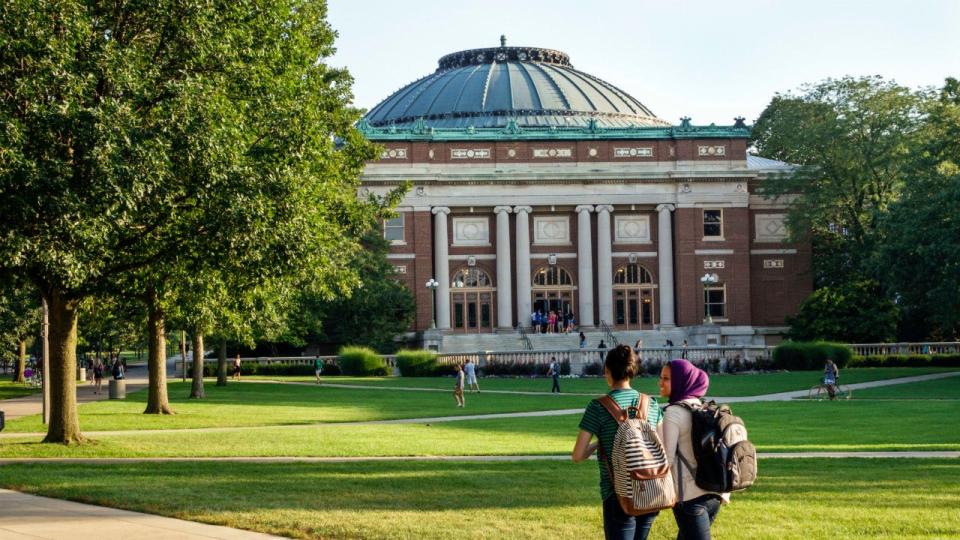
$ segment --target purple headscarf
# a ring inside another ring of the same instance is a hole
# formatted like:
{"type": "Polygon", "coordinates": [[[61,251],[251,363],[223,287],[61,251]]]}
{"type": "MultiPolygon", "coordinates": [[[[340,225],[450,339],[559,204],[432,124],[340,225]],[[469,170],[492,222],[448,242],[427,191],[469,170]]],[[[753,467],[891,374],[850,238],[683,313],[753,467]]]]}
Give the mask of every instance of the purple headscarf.
{"type": "Polygon", "coordinates": [[[688,361],[684,359],[677,359],[669,362],[671,385],[671,391],[668,402],[673,403],[690,398],[699,398],[705,395],[709,386],[709,378],[706,372],[698,368],[688,361]]]}

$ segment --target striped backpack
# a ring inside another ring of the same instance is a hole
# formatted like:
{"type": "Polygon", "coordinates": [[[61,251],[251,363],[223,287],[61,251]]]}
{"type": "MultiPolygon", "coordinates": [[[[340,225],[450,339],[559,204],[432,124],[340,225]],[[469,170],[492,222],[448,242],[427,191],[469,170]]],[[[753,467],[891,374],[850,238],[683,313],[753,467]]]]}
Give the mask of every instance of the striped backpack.
{"type": "Polygon", "coordinates": [[[606,462],[608,473],[623,511],[628,515],[636,516],[655,512],[673,507],[676,501],[675,487],[670,472],[670,467],[660,438],[646,420],[650,397],[641,393],[639,406],[622,409],[611,396],[604,396],[597,399],[618,423],[618,428],[614,439],[611,456],[605,456],[602,445],[598,445],[601,459],[606,462]]]}

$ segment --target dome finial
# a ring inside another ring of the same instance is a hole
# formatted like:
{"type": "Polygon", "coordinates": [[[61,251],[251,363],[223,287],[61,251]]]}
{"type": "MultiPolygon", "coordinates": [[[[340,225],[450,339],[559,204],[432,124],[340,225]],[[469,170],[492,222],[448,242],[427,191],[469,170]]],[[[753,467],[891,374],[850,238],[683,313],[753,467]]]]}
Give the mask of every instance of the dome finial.
{"type": "Polygon", "coordinates": [[[502,47],[506,47],[506,36],[502,34],[500,37],[500,46],[502,47]]]}

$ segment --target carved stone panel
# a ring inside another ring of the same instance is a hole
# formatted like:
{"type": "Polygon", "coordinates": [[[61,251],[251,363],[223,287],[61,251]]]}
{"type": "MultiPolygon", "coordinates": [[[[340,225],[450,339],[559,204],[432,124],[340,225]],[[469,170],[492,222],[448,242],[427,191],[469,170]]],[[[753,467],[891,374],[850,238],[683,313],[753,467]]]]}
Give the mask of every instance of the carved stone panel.
{"type": "Polygon", "coordinates": [[[570,229],[568,216],[534,216],[534,243],[541,245],[564,245],[570,243],[570,229]]]}
{"type": "Polygon", "coordinates": [[[783,242],[787,237],[787,230],[785,224],[785,214],[757,214],[755,217],[755,227],[756,231],[755,242],[783,242]]]}
{"type": "Polygon", "coordinates": [[[614,147],[614,158],[621,158],[644,157],[649,157],[653,156],[653,147],[614,147]]]}
{"type": "Polygon", "coordinates": [[[650,217],[646,215],[618,215],[614,217],[615,230],[614,239],[615,243],[651,243],[650,228],[650,217]]]}
{"type": "Polygon", "coordinates": [[[572,148],[533,148],[532,152],[533,158],[567,158],[572,157],[572,148]]]}
{"type": "Polygon", "coordinates": [[[469,217],[459,218],[453,218],[453,244],[459,246],[482,246],[489,245],[489,219],[486,217],[469,217]]]}
{"type": "Polygon", "coordinates": [[[712,146],[698,146],[698,155],[702,157],[717,156],[725,156],[725,146],[722,145],[712,146]]]}
{"type": "Polygon", "coordinates": [[[487,159],[491,157],[491,153],[489,148],[475,148],[461,149],[455,148],[450,150],[451,154],[451,159],[487,159]]]}

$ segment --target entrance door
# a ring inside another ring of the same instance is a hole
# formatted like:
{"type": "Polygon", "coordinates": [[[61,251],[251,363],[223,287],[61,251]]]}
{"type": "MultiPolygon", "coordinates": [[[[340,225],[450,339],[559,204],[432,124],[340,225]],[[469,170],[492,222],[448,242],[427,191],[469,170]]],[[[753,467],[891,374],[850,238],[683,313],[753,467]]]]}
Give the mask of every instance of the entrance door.
{"type": "Polygon", "coordinates": [[[454,332],[472,333],[493,332],[494,326],[494,295],[489,276],[481,270],[476,268],[466,268],[456,272],[451,287],[452,324],[454,332]]]}
{"type": "MultiPolygon", "coordinates": [[[[545,320],[551,311],[556,313],[559,321],[563,321],[565,313],[571,313],[576,318],[573,299],[574,288],[571,277],[567,271],[555,265],[538,268],[534,273],[532,281],[532,310],[541,312],[545,320]]],[[[546,331],[546,322],[540,330],[546,331]]],[[[527,314],[527,324],[530,324],[529,314],[527,314]]]]}
{"type": "Polygon", "coordinates": [[[656,287],[653,283],[649,272],[641,266],[635,264],[631,264],[618,269],[614,276],[614,326],[619,329],[628,330],[636,330],[653,329],[655,322],[654,299],[654,291],[656,287]]]}

